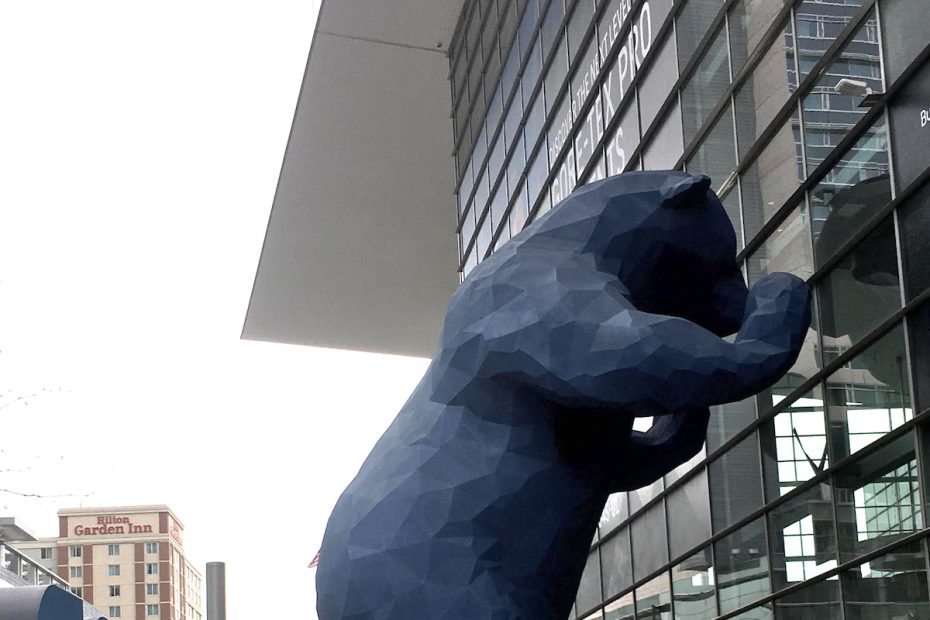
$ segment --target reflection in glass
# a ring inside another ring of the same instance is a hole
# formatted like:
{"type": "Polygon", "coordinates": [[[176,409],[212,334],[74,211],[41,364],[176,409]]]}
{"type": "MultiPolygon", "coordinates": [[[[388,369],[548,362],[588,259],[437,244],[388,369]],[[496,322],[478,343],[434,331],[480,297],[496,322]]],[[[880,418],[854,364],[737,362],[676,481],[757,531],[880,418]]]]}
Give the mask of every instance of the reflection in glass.
{"type": "Polygon", "coordinates": [[[770,272],[788,272],[806,280],[814,273],[808,212],[806,205],[803,201],[800,206],[789,213],[785,218],[770,234],[766,241],[750,255],[747,261],[749,281],[752,285],[770,272]]]}
{"type": "Polygon", "coordinates": [[[841,620],[842,616],[840,608],[839,581],[835,577],[815,583],[775,600],[776,615],[779,620],[808,620],[812,618],[819,620],[841,620]]]}
{"type": "MultiPolygon", "coordinates": [[[[603,617],[603,611],[599,610],[583,618],[583,620],[603,620],[604,616],[603,617]]],[[[573,613],[570,617],[571,618],[575,617],[573,613]]]]}
{"type": "Polygon", "coordinates": [[[809,193],[813,230],[814,248],[817,266],[821,266],[836,254],[837,250],[857,232],[873,216],[891,200],[887,143],[884,119],[880,117],[827,173],[809,193]]]}
{"type": "MultiPolygon", "coordinates": [[[[760,428],[765,475],[767,499],[771,501],[789,492],[802,483],[824,472],[829,465],[823,396],[820,386],[816,386],[813,390],[796,399],[790,406],[760,428]]],[[[773,399],[781,400],[785,397],[773,394],[773,399]]]]}
{"type": "Polygon", "coordinates": [[[724,0],[688,0],[684,5],[676,22],[676,29],[678,33],[678,49],[682,67],[691,60],[700,42],[709,29],[720,8],[725,4],[724,0]]]}
{"type": "MultiPolygon", "coordinates": [[[[684,150],[682,132],[680,108],[677,101],[662,121],[661,125],[649,144],[645,147],[643,155],[643,167],[647,170],[665,170],[674,169],[684,150]]],[[[641,107],[647,103],[644,98],[641,102],[641,107]]],[[[647,126],[644,121],[643,126],[647,126]]]]}
{"type": "Polygon", "coordinates": [[[765,527],[763,518],[759,518],[733,533],[717,541],[714,545],[717,572],[720,613],[726,613],[751,603],[770,592],[767,550],[765,536],[765,527]]]}
{"type": "Polygon", "coordinates": [[[756,419],[756,400],[752,397],[742,401],[720,405],[712,406],[706,441],[707,452],[712,453],[733,437],[756,419]]]}
{"type": "Polygon", "coordinates": [[[633,557],[634,579],[639,580],[654,572],[668,562],[667,538],[665,508],[663,502],[660,501],[632,521],[631,534],[633,557]]]}
{"type": "Polygon", "coordinates": [[[633,591],[631,591],[622,597],[606,606],[604,610],[605,614],[604,620],[632,620],[635,616],[633,591]]]}
{"type": "Polygon", "coordinates": [[[704,460],[707,455],[706,446],[702,446],[702,448],[690,459],[686,462],[680,465],[664,476],[665,486],[667,487],[683,477],[694,469],[696,465],[704,460]]]}
{"type": "Polygon", "coordinates": [[[836,497],[837,523],[841,562],[846,562],[885,546],[904,536],[923,528],[923,512],[918,483],[918,467],[914,449],[914,433],[907,433],[881,449],[841,468],[834,476],[836,497]]]}
{"type": "Polygon", "coordinates": [[[602,569],[602,585],[604,598],[611,598],[631,586],[633,582],[629,527],[624,527],[601,543],[600,549],[602,569]]]}
{"type": "Polygon", "coordinates": [[[913,370],[916,410],[922,412],[930,408],[930,301],[922,304],[907,316],[907,321],[913,370]]]}
{"type": "Polygon", "coordinates": [[[889,216],[864,240],[857,244],[842,261],[838,263],[818,287],[822,319],[822,332],[825,338],[829,337],[832,346],[849,346],[857,342],[885,319],[901,307],[901,294],[898,273],[898,264],[893,219],[889,216]]]}
{"type": "MultiPolygon", "coordinates": [[[[687,171],[692,174],[704,174],[712,178],[712,187],[719,196],[724,196],[732,189],[736,181],[736,147],[733,126],[732,106],[728,106],[707,134],[686,164],[687,171]]],[[[740,238],[742,227],[738,201],[734,208],[726,210],[734,229],[740,238]]],[[[729,195],[736,196],[736,192],[729,195]]]]}
{"type": "MultiPolygon", "coordinates": [[[[678,78],[679,65],[676,58],[673,34],[669,34],[664,41],[660,44],[658,53],[638,87],[638,92],[640,103],[641,124],[644,131],[653,123],[660,108],[668,96],[678,78]]],[[[620,100],[616,93],[612,93],[615,107],[620,105],[620,100]]],[[[609,99],[608,93],[609,82],[604,85],[605,102],[609,99]]],[[[680,127],[680,118],[677,122],[680,127]]]]}
{"type": "Polygon", "coordinates": [[[706,547],[672,568],[672,585],[675,617],[681,620],[709,620],[717,615],[717,609],[715,595],[715,577],[710,548],[706,547]]]}
{"type": "MultiPolygon", "coordinates": [[[[773,567],[774,590],[778,590],[815,577],[837,567],[836,554],[835,530],[830,486],[822,482],[778,506],[770,514],[770,554],[773,567]]],[[[829,585],[824,589],[830,589],[833,585],[829,585]]]]}
{"type": "Polygon", "coordinates": [[[668,516],[668,541],[671,558],[677,557],[687,552],[707,540],[711,534],[709,496],[706,472],[703,471],[669,494],[666,500],[668,516]]]}
{"type": "MultiPolygon", "coordinates": [[[[795,13],[797,28],[799,62],[802,80],[806,77],[846,26],[862,4],[862,0],[844,0],[840,2],[824,2],[820,0],[803,0],[797,7],[795,13]]],[[[873,13],[862,28],[853,37],[858,42],[872,45],[858,46],[846,46],[849,51],[870,57],[877,54],[878,32],[873,13]]]]}
{"type": "Polygon", "coordinates": [[[671,620],[671,594],[668,573],[663,573],[635,589],[636,615],[637,620],[671,620]]]}
{"type": "Polygon", "coordinates": [[[709,467],[711,495],[712,517],[715,533],[748,515],[763,505],[759,449],[756,435],[753,434],[734,446],[723,455],[712,462],[709,467]]]}
{"type": "Polygon", "coordinates": [[[930,617],[930,596],[927,585],[927,571],[921,543],[917,542],[904,546],[847,571],[842,574],[846,616],[847,620],[919,619],[930,617]]]}
{"type": "Polygon", "coordinates": [[[759,44],[764,34],[771,25],[782,7],[781,3],[762,0],[740,0],[733,5],[728,15],[728,21],[732,68],[735,76],[745,63],[749,55],[759,44]]]}
{"type": "Polygon", "coordinates": [[[575,609],[584,613],[598,605],[603,599],[601,595],[600,563],[597,548],[589,554],[589,555],[583,571],[576,597],[575,609]]]}
{"type": "Polygon", "coordinates": [[[801,142],[800,117],[796,112],[775,134],[759,154],[750,167],[745,170],[741,176],[743,215],[747,240],[754,239],[761,229],[784,205],[799,186],[805,175],[801,142]]]}
{"type": "Polygon", "coordinates": [[[681,103],[685,143],[690,142],[695,136],[700,128],[709,117],[710,113],[726,93],[730,80],[726,33],[725,29],[721,27],[709,49],[681,92],[681,103]]]}
{"type": "MultiPolygon", "coordinates": [[[[831,458],[835,462],[871,444],[913,417],[907,380],[907,371],[904,347],[903,328],[899,325],[890,332],[828,377],[826,383],[830,436],[831,458]]],[[[845,350],[846,345],[838,338],[831,343],[832,352],[837,354],[845,350]]]]}
{"type": "Polygon", "coordinates": [[[930,287],[930,269],[926,269],[926,257],[930,255],[930,184],[925,184],[899,209],[902,253],[907,297],[909,301],[925,290],[930,287]]]}
{"type": "MultiPolygon", "coordinates": [[[[859,105],[868,88],[875,92],[882,92],[881,61],[878,40],[872,41],[863,40],[865,32],[875,28],[874,12],[860,27],[853,39],[843,49],[803,99],[804,117],[804,137],[807,148],[807,173],[811,174],[867,111],[859,105]],[[852,80],[861,85],[862,94],[842,94],[836,90],[840,80],[852,80]]],[[[812,62],[820,61],[820,54],[807,55],[802,47],[800,54],[802,71],[811,69],[804,64],[807,57],[812,62]]],[[[802,42],[817,40],[806,36],[799,30],[798,35],[799,46],[802,42]]],[[[798,28],[812,22],[798,19],[798,28]]],[[[887,154],[884,158],[884,171],[887,172],[887,154]]],[[[816,3],[806,2],[810,7],[816,3]]]]}
{"type": "MultiPolygon", "coordinates": [[[[750,75],[736,91],[735,96],[737,133],[738,137],[740,158],[742,160],[767,126],[772,122],[789,97],[798,87],[794,53],[793,33],[790,21],[785,23],[783,35],[775,39],[766,51],[750,75]]],[[[776,5],[779,3],[757,2],[756,4],[776,5]]]]}
{"type": "Polygon", "coordinates": [[[621,523],[628,518],[629,514],[628,501],[626,492],[619,492],[609,496],[606,503],[599,522],[599,529],[601,537],[603,537],[621,523]]]}

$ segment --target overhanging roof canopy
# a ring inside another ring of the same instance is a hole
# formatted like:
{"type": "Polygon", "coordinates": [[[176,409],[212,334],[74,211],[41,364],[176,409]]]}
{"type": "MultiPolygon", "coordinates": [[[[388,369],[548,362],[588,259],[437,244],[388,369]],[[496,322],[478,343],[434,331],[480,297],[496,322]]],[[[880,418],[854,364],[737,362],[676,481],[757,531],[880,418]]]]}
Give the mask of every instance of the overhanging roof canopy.
{"type": "Polygon", "coordinates": [[[243,338],[412,355],[429,356],[435,347],[446,305],[457,284],[455,229],[453,139],[447,49],[464,0],[323,0],[242,334],[243,338]]]}

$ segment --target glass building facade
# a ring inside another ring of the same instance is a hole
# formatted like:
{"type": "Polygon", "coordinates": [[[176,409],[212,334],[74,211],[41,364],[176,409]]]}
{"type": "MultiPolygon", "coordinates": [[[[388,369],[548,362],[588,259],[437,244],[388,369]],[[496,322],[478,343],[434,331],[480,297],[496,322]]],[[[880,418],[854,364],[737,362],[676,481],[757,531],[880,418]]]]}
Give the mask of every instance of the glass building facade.
{"type": "Polygon", "coordinates": [[[778,384],[748,400],[715,408],[703,452],[650,487],[610,497],[594,539],[571,618],[614,620],[622,618],[930,618],[927,504],[930,470],[930,280],[930,84],[930,9],[925,0],[473,0],[466,2],[450,49],[460,266],[463,276],[523,227],[584,183],[629,170],[674,168],[710,175],[737,232],[740,263],[750,284],[771,271],[786,271],[807,279],[814,291],[814,322],[797,363],[778,384]]]}

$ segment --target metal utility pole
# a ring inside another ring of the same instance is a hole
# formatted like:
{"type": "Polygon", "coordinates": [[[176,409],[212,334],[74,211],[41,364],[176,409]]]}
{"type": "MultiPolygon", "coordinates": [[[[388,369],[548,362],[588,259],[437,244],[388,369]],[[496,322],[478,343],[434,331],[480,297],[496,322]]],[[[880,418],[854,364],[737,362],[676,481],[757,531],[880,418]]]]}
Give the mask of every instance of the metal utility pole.
{"type": "Polygon", "coordinates": [[[206,566],[206,616],[207,620],[226,620],[225,570],[225,562],[208,562],[206,566]]]}

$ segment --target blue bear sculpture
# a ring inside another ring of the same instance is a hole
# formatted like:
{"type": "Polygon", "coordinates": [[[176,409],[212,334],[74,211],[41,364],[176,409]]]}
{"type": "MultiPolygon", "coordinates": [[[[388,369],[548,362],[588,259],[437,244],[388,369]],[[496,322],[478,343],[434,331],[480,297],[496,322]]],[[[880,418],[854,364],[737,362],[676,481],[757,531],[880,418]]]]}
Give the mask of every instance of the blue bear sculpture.
{"type": "Polygon", "coordinates": [[[788,274],[771,274],[747,291],[737,263],[734,231],[707,178],[675,172],[636,172],[585,185],[475,268],[452,297],[435,357],[423,379],[335,505],[324,536],[317,574],[318,615],[321,620],[456,620],[565,619],[569,614],[600,515],[609,493],[646,486],[696,454],[704,442],[710,405],[743,399],[775,382],[795,361],[810,321],[809,288],[788,274]],[[659,416],[647,433],[631,430],[636,416],[659,416]],[[721,337],[738,332],[732,343],[721,337]]]}

